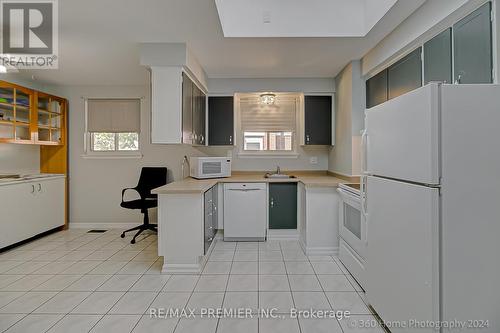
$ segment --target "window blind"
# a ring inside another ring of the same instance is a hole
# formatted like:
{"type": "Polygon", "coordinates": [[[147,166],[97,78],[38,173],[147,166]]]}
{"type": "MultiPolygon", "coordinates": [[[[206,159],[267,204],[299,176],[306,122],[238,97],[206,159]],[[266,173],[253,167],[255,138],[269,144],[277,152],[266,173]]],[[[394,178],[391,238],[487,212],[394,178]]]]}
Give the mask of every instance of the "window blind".
{"type": "Polygon", "coordinates": [[[290,131],[294,132],[296,128],[296,117],[297,99],[292,97],[281,98],[277,99],[274,105],[261,105],[258,98],[251,97],[240,98],[241,129],[245,132],[278,131],[290,131]]]}
{"type": "Polygon", "coordinates": [[[140,99],[87,99],[87,128],[88,132],[121,133],[140,132],[140,99]]]}

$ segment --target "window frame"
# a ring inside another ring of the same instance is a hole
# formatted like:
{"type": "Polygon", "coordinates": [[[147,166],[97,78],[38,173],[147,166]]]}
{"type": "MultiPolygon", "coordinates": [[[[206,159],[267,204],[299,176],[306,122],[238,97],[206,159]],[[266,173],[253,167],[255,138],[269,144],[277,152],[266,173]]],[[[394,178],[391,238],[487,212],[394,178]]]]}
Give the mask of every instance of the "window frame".
{"type": "Polygon", "coordinates": [[[108,132],[96,132],[94,133],[89,133],[90,139],[90,145],[89,147],[91,152],[98,152],[96,153],[103,152],[136,152],[140,151],[140,146],[138,142],[138,148],[134,150],[120,150],[119,147],[119,135],[122,134],[127,134],[132,133],[137,134],[139,142],[140,133],[135,132],[117,133],[119,132],[114,133],[108,132]],[[94,134],[103,134],[101,133],[106,133],[113,134],[114,136],[114,149],[112,150],[95,150],[94,147],[94,134]]]}
{"type": "MultiPolygon", "coordinates": [[[[105,150],[101,151],[97,150],[93,150],[93,133],[88,131],[88,99],[101,99],[105,100],[116,99],[121,99],[140,100],[140,113],[142,116],[143,108],[143,103],[144,97],[84,97],[84,124],[85,122],[84,131],[84,144],[82,158],[96,159],[105,158],[103,159],[125,158],[142,158],[143,154],[141,152],[143,142],[141,132],[138,133],[138,150],[118,150],[118,133],[115,133],[115,150],[105,150]]],[[[142,121],[140,126],[142,129],[142,121]]]]}
{"type": "MultiPolygon", "coordinates": [[[[299,146],[300,127],[301,129],[300,115],[303,114],[303,93],[283,92],[277,92],[277,94],[287,94],[297,96],[297,104],[295,112],[295,128],[291,130],[292,134],[292,150],[287,151],[285,150],[264,150],[260,151],[244,150],[244,131],[242,130],[240,100],[242,96],[260,94],[263,92],[255,92],[253,93],[235,93],[234,97],[235,99],[235,122],[236,126],[235,137],[235,145],[237,148],[237,155],[241,158],[299,158],[298,148],[299,146]]],[[[272,132],[289,132],[287,131],[276,130],[272,131],[263,131],[267,133],[272,132]]]]}

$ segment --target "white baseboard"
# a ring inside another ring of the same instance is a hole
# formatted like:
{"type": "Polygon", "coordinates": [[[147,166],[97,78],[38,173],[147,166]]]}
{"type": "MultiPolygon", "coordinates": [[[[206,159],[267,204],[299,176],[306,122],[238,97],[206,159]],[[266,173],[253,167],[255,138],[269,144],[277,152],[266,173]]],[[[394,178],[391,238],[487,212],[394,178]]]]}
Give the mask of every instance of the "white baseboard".
{"type": "Polygon", "coordinates": [[[96,222],[90,223],[86,223],[70,222],[69,224],[69,228],[72,229],[127,229],[135,227],[141,224],[140,222],[124,223],[118,223],[106,222],[102,223],[96,222]]]}
{"type": "Polygon", "coordinates": [[[306,255],[311,256],[321,256],[325,255],[330,256],[338,256],[339,251],[339,247],[307,247],[301,238],[300,243],[300,244],[304,251],[306,255]]]}
{"type": "Polygon", "coordinates": [[[202,273],[203,265],[199,263],[197,264],[174,264],[164,263],[162,267],[162,273],[183,274],[198,274],[202,273]]]}
{"type": "Polygon", "coordinates": [[[294,229],[269,229],[267,233],[267,240],[299,240],[299,234],[298,230],[294,229]]]}

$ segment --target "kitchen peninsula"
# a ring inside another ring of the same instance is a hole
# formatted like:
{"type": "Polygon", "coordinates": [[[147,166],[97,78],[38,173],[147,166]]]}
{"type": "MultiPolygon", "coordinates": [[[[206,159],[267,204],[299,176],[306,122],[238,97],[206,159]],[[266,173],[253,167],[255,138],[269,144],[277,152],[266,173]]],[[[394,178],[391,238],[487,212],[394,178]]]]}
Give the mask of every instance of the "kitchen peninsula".
{"type": "Polygon", "coordinates": [[[163,272],[170,273],[198,273],[202,271],[207,256],[212,251],[214,238],[223,235],[224,225],[232,222],[224,219],[224,184],[264,184],[267,205],[261,208],[266,212],[266,239],[299,240],[307,255],[335,255],[338,251],[338,196],[336,190],[339,183],[350,182],[347,180],[338,178],[326,172],[293,172],[293,178],[265,178],[263,172],[233,172],[232,177],[200,180],[189,178],[171,183],[152,191],[159,196],[158,217],[158,247],[159,255],[164,257],[163,272]],[[276,209],[275,203],[281,200],[271,197],[269,188],[275,184],[296,184],[296,223],[289,228],[281,226],[273,227],[269,220],[269,209],[276,209]]]}

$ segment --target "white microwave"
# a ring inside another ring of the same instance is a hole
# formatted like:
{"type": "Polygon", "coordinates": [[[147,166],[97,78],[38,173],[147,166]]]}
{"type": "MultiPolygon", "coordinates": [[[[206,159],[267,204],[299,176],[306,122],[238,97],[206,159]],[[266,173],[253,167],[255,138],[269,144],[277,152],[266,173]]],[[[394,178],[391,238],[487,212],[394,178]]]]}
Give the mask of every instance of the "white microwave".
{"type": "Polygon", "coordinates": [[[197,179],[215,178],[230,177],[231,175],[231,158],[225,157],[190,157],[190,176],[197,179]]]}

